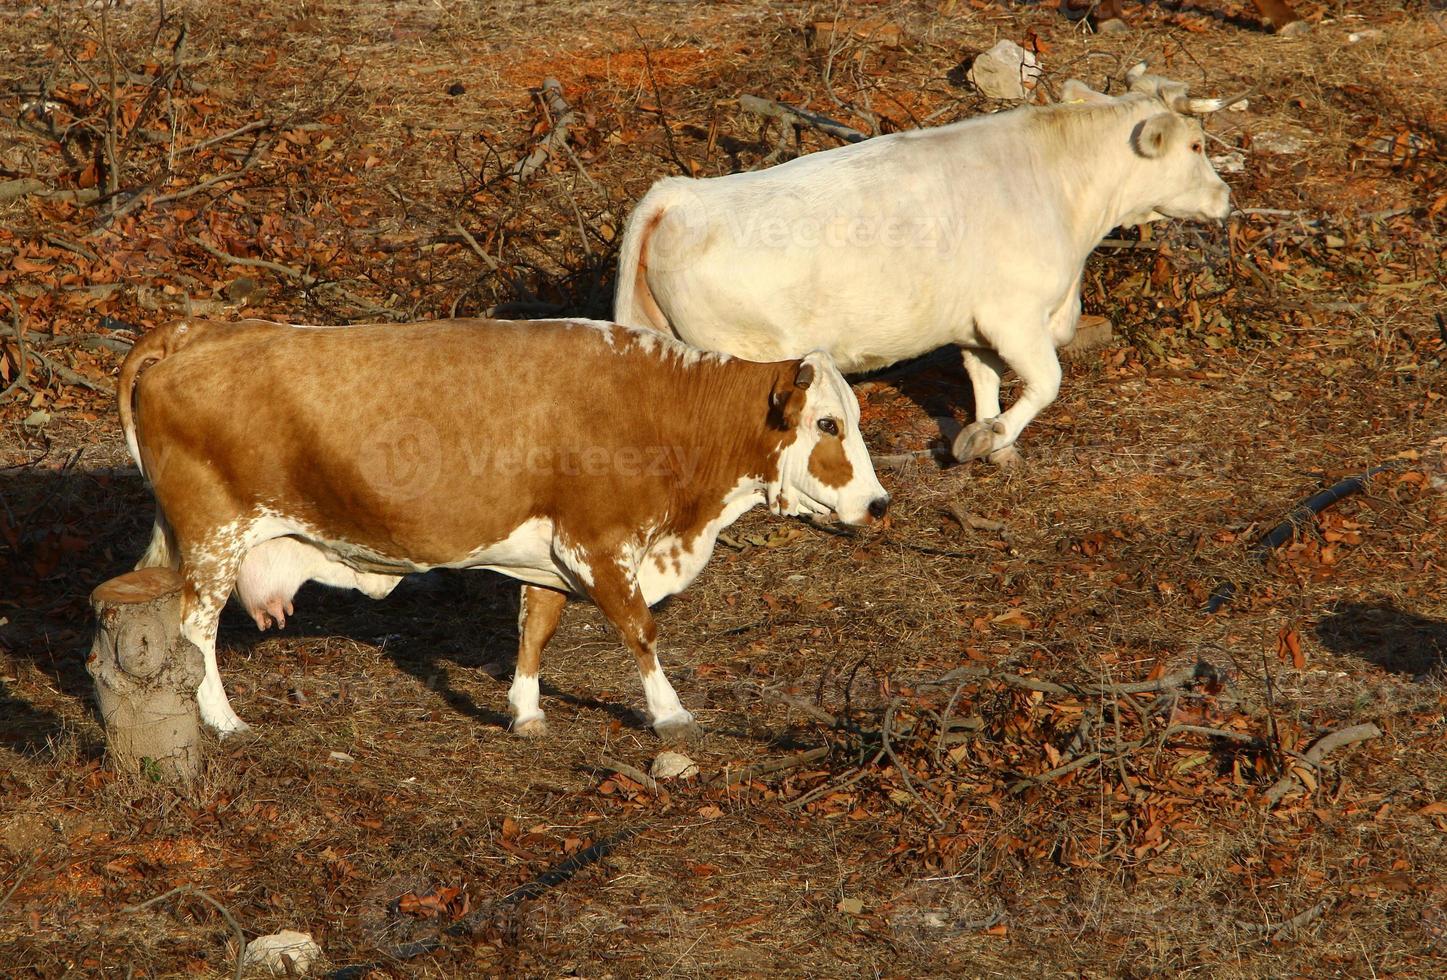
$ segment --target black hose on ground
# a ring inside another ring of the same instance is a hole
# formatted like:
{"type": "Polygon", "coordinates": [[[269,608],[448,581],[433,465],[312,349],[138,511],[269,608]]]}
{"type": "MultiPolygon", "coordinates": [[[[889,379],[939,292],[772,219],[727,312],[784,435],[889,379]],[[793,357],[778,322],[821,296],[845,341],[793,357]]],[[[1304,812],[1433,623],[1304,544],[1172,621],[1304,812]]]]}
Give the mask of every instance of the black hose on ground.
{"type": "MultiPolygon", "coordinates": [[[[1252,550],[1250,557],[1258,563],[1263,563],[1275,549],[1292,538],[1298,529],[1303,528],[1326,508],[1345,498],[1363,490],[1371,477],[1393,467],[1389,464],[1374,467],[1362,474],[1344,479],[1336,484],[1313,495],[1295,507],[1282,522],[1276,525],[1261,538],[1252,550]]],[[[1204,607],[1204,614],[1214,614],[1234,597],[1236,584],[1228,580],[1220,583],[1212,593],[1204,607]]]]}

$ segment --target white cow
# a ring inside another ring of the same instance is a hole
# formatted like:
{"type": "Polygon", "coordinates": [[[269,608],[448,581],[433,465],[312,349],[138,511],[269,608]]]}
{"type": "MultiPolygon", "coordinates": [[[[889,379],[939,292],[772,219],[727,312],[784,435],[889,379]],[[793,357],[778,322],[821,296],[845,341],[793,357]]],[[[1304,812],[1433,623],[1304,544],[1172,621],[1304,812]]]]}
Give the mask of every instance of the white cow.
{"type": "Polygon", "coordinates": [[[772,360],[826,349],[844,372],[871,371],[955,342],[974,390],[976,418],[953,442],[955,457],[1009,463],[1019,459],[1013,446],[1022,429],[1056,397],[1062,373],[1055,349],[1071,340],[1078,320],[1083,262],[1105,234],[1117,226],[1161,219],[1225,219],[1230,213],[1229,190],[1206,159],[1202,126],[1188,114],[1212,111],[1237,100],[1189,99],[1184,85],[1146,74],[1144,63],[1127,73],[1131,93],[1113,98],[1068,81],[1063,104],[1023,108],[932,129],[897,133],[796,159],[771,169],[702,180],[671,178],[657,181],[631,215],[622,244],[615,311],[618,322],[672,333],[690,343],[754,360],[772,360]],[[1013,367],[1024,384],[1019,399],[1002,414],[999,399],[1001,373],[1013,367]]]}

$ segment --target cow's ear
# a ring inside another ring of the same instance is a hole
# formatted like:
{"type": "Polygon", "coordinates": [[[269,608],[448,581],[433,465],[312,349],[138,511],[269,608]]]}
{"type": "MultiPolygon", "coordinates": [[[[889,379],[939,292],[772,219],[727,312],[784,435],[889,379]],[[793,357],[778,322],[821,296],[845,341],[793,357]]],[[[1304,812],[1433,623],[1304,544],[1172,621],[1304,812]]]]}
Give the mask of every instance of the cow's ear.
{"type": "Polygon", "coordinates": [[[814,366],[806,361],[785,362],[784,369],[776,381],[770,397],[769,423],[772,428],[788,431],[797,426],[804,407],[808,388],[814,379],[814,366]]]}
{"type": "Polygon", "coordinates": [[[1092,89],[1084,83],[1076,79],[1069,79],[1064,83],[1061,99],[1061,104],[1084,103],[1111,103],[1115,101],[1113,97],[1101,93],[1092,89]]]}
{"type": "Polygon", "coordinates": [[[1154,115],[1140,123],[1132,134],[1132,143],[1136,152],[1145,158],[1152,159],[1160,157],[1169,147],[1179,125],[1179,121],[1175,114],[1167,112],[1154,115]]]}
{"type": "Polygon", "coordinates": [[[802,389],[807,389],[813,382],[815,375],[815,366],[807,360],[801,362],[795,375],[795,387],[802,389]]]}

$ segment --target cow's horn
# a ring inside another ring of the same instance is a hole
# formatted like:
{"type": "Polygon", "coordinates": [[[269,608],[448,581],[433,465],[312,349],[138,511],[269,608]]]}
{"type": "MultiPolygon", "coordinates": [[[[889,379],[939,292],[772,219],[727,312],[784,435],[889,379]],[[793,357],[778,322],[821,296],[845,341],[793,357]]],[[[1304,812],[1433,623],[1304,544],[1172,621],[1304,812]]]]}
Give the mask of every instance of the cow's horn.
{"type": "Polygon", "coordinates": [[[1248,90],[1232,97],[1226,98],[1192,98],[1188,100],[1189,112],[1199,115],[1219,111],[1246,100],[1252,91],[1248,90]]]}
{"type": "Polygon", "coordinates": [[[1125,79],[1127,83],[1133,83],[1146,73],[1149,64],[1145,61],[1141,61],[1130,68],[1125,75],[1125,79]]]}
{"type": "Polygon", "coordinates": [[[795,378],[795,384],[798,388],[805,389],[811,385],[814,379],[815,371],[813,364],[806,361],[801,363],[795,378]]]}

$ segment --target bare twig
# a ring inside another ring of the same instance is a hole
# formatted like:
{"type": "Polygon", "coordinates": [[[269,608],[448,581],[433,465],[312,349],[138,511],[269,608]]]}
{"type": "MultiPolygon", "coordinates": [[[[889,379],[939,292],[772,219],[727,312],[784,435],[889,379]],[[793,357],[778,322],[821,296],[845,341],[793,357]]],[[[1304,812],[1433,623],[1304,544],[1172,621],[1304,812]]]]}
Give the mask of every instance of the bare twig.
{"type": "Polygon", "coordinates": [[[238,944],[234,974],[235,980],[241,980],[244,968],[244,954],[246,943],[243,930],[227,907],[205,892],[190,885],[182,885],[153,898],[136,905],[126,907],[121,911],[130,912],[137,912],[177,895],[189,895],[202,900],[218,910],[232,929],[238,944]]]}
{"type": "Polygon", "coordinates": [[[30,353],[40,364],[53,374],[67,383],[84,387],[92,391],[104,394],[115,394],[113,389],[96,383],[44,353],[32,349],[30,353]]]}
{"type": "Polygon", "coordinates": [[[221,261],[240,266],[267,269],[297,280],[306,288],[327,288],[335,291],[342,297],[368,314],[400,322],[409,319],[408,313],[375,304],[343,287],[339,283],[321,280],[299,268],[263,259],[234,256],[194,236],[188,236],[190,241],[221,261]]]}
{"type": "Polygon", "coordinates": [[[856,143],[869,139],[867,135],[837,120],[791,105],[743,93],[739,98],[739,107],[747,112],[778,120],[790,126],[813,128],[848,143],[856,143]]]}
{"type": "MultiPolygon", "coordinates": [[[[1382,731],[1374,723],[1363,723],[1330,733],[1317,740],[1305,753],[1305,761],[1318,766],[1326,756],[1339,749],[1382,736],[1382,731]]],[[[1278,802],[1286,795],[1301,787],[1301,782],[1294,773],[1288,773],[1271,786],[1263,795],[1263,800],[1268,807],[1278,802]]]]}
{"type": "Polygon", "coordinates": [[[754,688],[761,696],[775,700],[787,705],[832,728],[839,728],[839,722],[836,716],[818,707],[771,688],[759,688],[754,688]]]}
{"type": "Polygon", "coordinates": [[[514,164],[504,175],[520,184],[525,183],[546,161],[562,152],[567,142],[569,131],[575,120],[575,112],[564,98],[561,84],[554,78],[546,78],[542,84],[540,95],[545,111],[550,115],[550,131],[528,156],[514,164]]]}
{"type": "Polygon", "coordinates": [[[849,787],[864,777],[885,755],[885,751],[881,747],[869,761],[858,767],[848,776],[843,779],[808,792],[789,802],[787,806],[792,809],[801,809],[810,803],[822,797],[849,787]]]}
{"type": "Polygon", "coordinates": [[[692,176],[692,170],[680,157],[675,146],[660,92],[653,69],[649,47],[635,28],[634,33],[642,48],[644,56],[646,73],[653,93],[661,126],[669,153],[673,162],[684,176],[692,176]]]}
{"type": "Polygon", "coordinates": [[[707,780],[707,783],[722,782],[726,785],[731,786],[747,783],[762,775],[810,764],[828,756],[832,750],[830,746],[822,746],[779,759],[750,766],[731,772],[721,773],[707,780]]]}
{"type": "Polygon", "coordinates": [[[1270,934],[1270,938],[1274,941],[1283,939],[1318,918],[1335,904],[1336,899],[1324,899],[1316,905],[1281,923],[1275,925],[1268,923],[1260,924],[1237,921],[1238,927],[1251,932],[1270,934]]]}
{"type": "Polygon", "coordinates": [[[902,777],[907,791],[929,811],[937,826],[943,825],[945,821],[933,804],[915,789],[914,782],[907,768],[894,751],[890,738],[894,713],[901,702],[901,698],[895,697],[885,710],[880,732],[883,750],[902,777]]]}
{"type": "Polygon", "coordinates": [[[27,877],[36,862],[36,856],[32,854],[27,856],[18,867],[15,880],[0,899],[0,910],[2,910],[27,877]]]}
{"type": "Polygon", "coordinates": [[[10,311],[10,328],[15,340],[17,351],[16,377],[0,394],[0,404],[4,403],[11,393],[18,389],[26,391],[31,390],[28,380],[28,357],[20,315],[20,309],[14,297],[7,292],[0,290],[0,296],[8,306],[10,311]]]}

